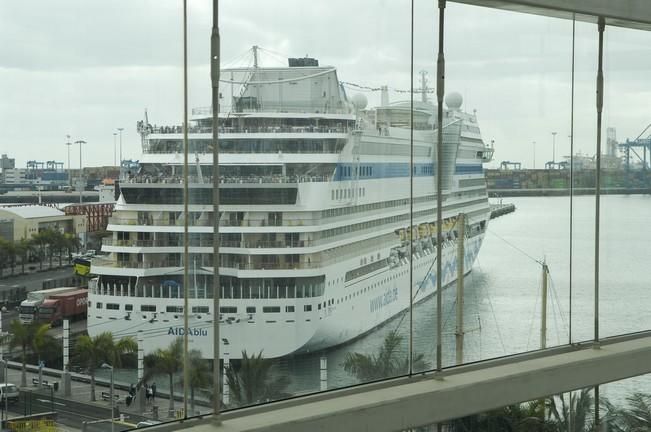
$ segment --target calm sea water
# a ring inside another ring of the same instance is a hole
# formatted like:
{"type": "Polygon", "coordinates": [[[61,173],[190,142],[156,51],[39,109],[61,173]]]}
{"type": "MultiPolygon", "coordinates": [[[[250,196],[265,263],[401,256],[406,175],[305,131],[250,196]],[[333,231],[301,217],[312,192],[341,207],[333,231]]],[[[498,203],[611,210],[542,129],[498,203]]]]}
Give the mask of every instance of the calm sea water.
{"type": "MultiPolygon", "coordinates": [[[[464,361],[471,362],[538,349],[540,345],[542,261],[549,266],[548,328],[547,347],[593,339],[594,318],[594,279],[595,199],[591,196],[580,196],[573,199],[572,271],[570,300],[570,197],[536,197],[503,199],[516,205],[517,211],[491,221],[482,248],[470,274],[466,276],[464,310],[465,328],[464,361]]],[[[604,196],[601,201],[600,332],[602,337],[651,329],[651,286],[648,275],[651,239],[651,197],[642,195],[629,196],[604,196]]],[[[348,352],[377,354],[387,332],[397,328],[404,337],[401,354],[407,356],[408,316],[399,316],[353,342],[328,351],[278,360],[279,372],[291,378],[290,392],[299,393],[319,391],[320,357],[326,357],[328,362],[328,389],[357,384],[356,378],[345,372],[342,365],[348,352]]],[[[436,365],[436,303],[434,295],[414,308],[414,351],[423,355],[430,368],[436,365]]],[[[443,291],[443,365],[449,366],[455,363],[455,289],[454,284],[443,291]]],[[[624,403],[625,396],[635,391],[651,392],[651,377],[644,376],[602,386],[602,393],[616,403],[624,403]]],[[[135,371],[119,371],[124,382],[135,381],[135,371]]],[[[167,385],[164,379],[159,386],[163,388],[167,385]]]]}
{"type": "MultiPolygon", "coordinates": [[[[542,261],[549,266],[548,328],[547,347],[581,341],[593,339],[594,311],[594,292],[595,200],[593,196],[575,197],[571,207],[569,197],[532,197],[503,199],[516,205],[516,212],[491,221],[483,246],[470,274],[466,276],[464,314],[466,333],[464,348],[464,361],[475,361],[538,349],[540,345],[542,261]],[[570,207],[573,212],[571,300],[570,295],[570,207]]],[[[648,277],[651,237],[651,197],[642,195],[629,196],[605,196],[601,198],[600,313],[600,336],[606,336],[651,329],[651,288],[648,277]]],[[[332,388],[355,384],[356,379],[343,370],[342,364],[348,352],[377,353],[387,333],[397,327],[404,336],[403,355],[407,354],[408,316],[396,318],[354,342],[327,352],[293,358],[281,362],[281,369],[292,378],[292,389],[298,392],[319,390],[319,358],[325,356],[328,360],[328,387],[332,388]]],[[[414,307],[414,348],[416,353],[422,353],[430,366],[435,366],[436,327],[435,296],[414,307]]],[[[453,366],[455,359],[455,286],[450,286],[443,292],[443,364],[453,366]]],[[[640,390],[651,392],[651,379],[645,376],[603,386],[602,393],[616,401],[622,401],[627,393],[640,390]]]]}

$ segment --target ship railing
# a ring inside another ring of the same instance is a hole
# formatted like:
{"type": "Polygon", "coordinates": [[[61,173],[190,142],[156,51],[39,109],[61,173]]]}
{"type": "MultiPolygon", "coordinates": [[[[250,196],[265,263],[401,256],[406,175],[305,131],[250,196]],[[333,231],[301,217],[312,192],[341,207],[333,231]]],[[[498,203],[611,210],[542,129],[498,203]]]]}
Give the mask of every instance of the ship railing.
{"type": "MultiPolygon", "coordinates": [[[[183,226],[184,224],[183,219],[179,218],[175,220],[171,220],[167,218],[144,218],[136,219],[124,218],[110,217],[108,221],[109,224],[122,225],[132,225],[155,226],[183,226]]],[[[212,220],[198,219],[197,220],[189,219],[187,224],[192,227],[205,227],[213,225],[212,220]]]]}
{"type": "MultiPolygon", "coordinates": [[[[220,184],[250,184],[287,183],[292,184],[299,183],[322,182],[328,182],[332,180],[332,176],[298,175],[289,176],[275,175],[268,176],[220,176],[220,184]]],[[[130,184],[183,184],[183,177],[179,176],[154,176],[138,175],[127,178],[126,182],[130,184]]],[[[189,184],[212,184],[212,176],[202,176],[200,179],[198,176],[189,176],[189,184]]]]}
{"type": "Polygon", "coordinates": [[[118,268],[133,268],[138,269],[155,268],[178,267],[183,267],[180,261],[163,260],[159,261],[147,262],[125,261],[120,261],[108,259],[94,258],[92,261],[92,266],[118,268]]]}
{"type": "MultiPolygon", "coordinates": [[[[341,150],[336,148],[316,149],[309,149],[281,148],[274,147],[270,148],[264,147],[262,148],[247,149],[237,148],[224,148],[220,149],[220,154],[279,154],[315,155],[332,154],[338,154],[341,150]]],[[[180,147],[176,148],[159,148],[155,145],[149,145],[144,147],[143,152],[146,154],[175,154],[182,155],[182,150],[180,147]]],[[[200,155],[212,155],[212,149],[207,146],[201,146],[195,151],[200,155]]],[[[194,153],[196,152],[191,150],[190,153],[194,153]]]]}
{"type": "Polygon", "coordinates": [[[319,262],[301,262],[297,263],[235,263],[223,264],[222,266],[226,268],[233,268],[241,270],[288,270],[311,269],[321,268],[322,264],[319,262]]]}
{"type": "MultiPolygon", "coordinates": [[[[220,267],[227,268],[231,268],[241,270],[288,270],[311,269],[316,269],[322,267],[321,262],[313,262],[287,263],[223,263],[220,267]]],[[[93,258],[92,265],[100,267],[123,268],[143,269],[156,268],[183,267],[182,262],[174,260],[148,261],[143,262],[129,261],[120,261],[107,259],[93,258]]],[[[201,266],[210,266],[212,263],[205,262],[196,263],[201,266]]]]}
{"type": "Polygon", "coordinates": [[[223,247],[244,248],[248,248],[252,249],[259,248],[291,248],[311,246],[313,241],[302,241],[291,242],[277,241],[221,241],[219,245],[223,247]]]}
{"type": "MultiPolygon", "coordinates": [[[[244,127],[220,127],[218,131],[221,134],[238,134],[261,133],[333,133],[346,134],[353,129],[343,126],[248,126],[244,127]]],[[[183,128],[179,125],[173,126],[154,126],[150,129],[152,134],[183,134],[183,128]]],[[[207,134],[212,133],[212,128],[204,126],[194,126],[187,129],[189,133],[203,133],[207,134]]]]}
{"type": "MultiPolygon", "coordinates": [[[[110,246],[135,247],[183,247],[182,238],[177,242],[165,240],[117,240],[105,238],[103,241],[103,245],[110,246]]],[[[189,246],[192,247],[212,247],[212,241],[208,240],[203,241],[190,241],[189,246]]]]}

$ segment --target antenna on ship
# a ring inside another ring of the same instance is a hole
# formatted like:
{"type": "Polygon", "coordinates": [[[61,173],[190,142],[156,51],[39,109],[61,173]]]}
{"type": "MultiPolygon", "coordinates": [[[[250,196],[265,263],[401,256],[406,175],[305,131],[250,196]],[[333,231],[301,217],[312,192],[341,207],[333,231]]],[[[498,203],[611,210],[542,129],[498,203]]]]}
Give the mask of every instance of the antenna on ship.
{"type": "Polygon", "coordinates": [[[421,99],[423,103],[427,103],[427,90],[428,92],[427,83],[427,79],[426,77],[428,73],[425,69],[420,71],[421,79],[421,99]]]}

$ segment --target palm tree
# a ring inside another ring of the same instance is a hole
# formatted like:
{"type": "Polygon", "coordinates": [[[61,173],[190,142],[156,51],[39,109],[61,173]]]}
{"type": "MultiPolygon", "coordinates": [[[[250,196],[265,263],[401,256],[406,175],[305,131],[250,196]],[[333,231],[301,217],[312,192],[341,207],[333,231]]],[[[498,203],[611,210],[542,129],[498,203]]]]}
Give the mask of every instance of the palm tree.
{"type": "Polygon", "coordinates": [[[49,268],[51,269],[53,266],[53,258],[55,250],[58,232],[52,229],[47,228],[41,232],[44,239],[47,244],[47,249],[49,260],[49,268]]]}
{"type": "Polygon", "coordinates": [[[564,394],[549,398],[547,401],[547,406],[550,419],[555,422],[559,430],[570,432],[588,432],[594,429],[593,421],[594,405],[594,400],[591,394],[591,389],[583,389],[578,392],[570,392],[567,401],[564,394]]]}
{"type": "MultiPolygon", "coordinates": [[[[382,346],[377,354],[372,354],[368,355],[354,352],[346,355],[343,365],[345,371],[355,376],[361,381],[365,382],[378,380],[396,376],[407,373],[409,365],[409,360],[406,354],[403,356],[399,349],[402,343],[403,337],[398,334],[397,330],[392,330],[386,336],[382,346]]],[[[424,356],[421,353],[413,357],[414,364],[412,369],[417,370],[426,370],[427,366],[423,360],[424,356]]]]}
{"type": "Polygon", "coordinates": [[[43,352],[45,347],[49,345],[51,337],[46,334],[49,328],[49,324],[40,324],[36,322],[26,325],[17,320],[13,320],[10,324],[9,344],[11,348],[19,347],[21,350],[22,372],[21,379],[21,385],[26,387],[26,366],[27,350],[30,348],[40,357],[43,352]]]}
{"type": "Polygon", "coordinates": [[[5,262],[9,265],[10,269],[10,274],[14,276],[14,270],[16,259],[16,247],[14,241],[3,241],[1,246],[6,260],[5,262]]]}
{"type": "Polygon", "coordinates": [[[210,387],[212,382],[212,370],[208,361],[202,358],[201,351],[194,349],[188,352],[188,356],[190,371],[189,383],[190,393],[190,402],[191,412],[195,413],[195,390],[201,388],[210,387]]]}
{"type": "Polygon", "coordinates": [[[158,349],[153,353],[149,355],[145,358],[145,369],[149,369],[149,376],[162,375],[167,375],[169,379],[169,387],[170,391],[169,404],[169,412],[174,413],[174,375],[183,368],[183,338],[179,337],[172,341],[168,347],[164,349],[158,349]]]}
{"type": "Polygon", "coordinates": [[[47,235],[46,231],[41,231],[32,235],[32,243],[38,246],[39,266],[40,270],[44,269],[43,268],[43,259],[45,255],[45,251],[48,239],[47,240],[47,235]]]}
{"type": "Polygon", "coordinates": [[[250,405],[266,401],[275,400],[288,396],[285,390],[289,383],[289,378],[285,376],[280,376],[274,372],[274,365],[271,360],[263,358],[262,351],[257,354],[249,357],[245,351],[242,352],[242,360],[238,362],[235,361],[231,362],[231,366],[226,370],[226,380],[230,390],[231,400],[235,406],[241,406],[250,405]]]}
{"type": "Polygon", "coordinates": [[[617,409],[609,404],[606,417],[609,421],[609,430],[614,431],[647,431],[651,430],[651,395],[646,393],[636,392],[631,395],[626,397],[627,404],[627,408],[617,409]]]}
{"type": "Polygon", "coordinates": [[[103,363],[107,363],[116,368],[121,366],[122,362],[122,357],[124,354],[136,352],[138,348],[137,343],[133,337],[126,337],[116,341],[110,332],[104,332],[96,336],[92,337],[86,335],[80,336],[77,341],[75,349],[79,360],[87,366],[91,379],[91,401],[96,401],[95,386],[95,369],[103,363]]]}
{"type": "Polygon", "coordinates": [[[507,406],[500,409],[494,410],[484,413],[465,417],[448,422],[446,426],[448,431],[453,432],[473,432],[477,431],[494,432],[554,432],[567,429],[558,429],[558,425],[553,421],[544,418],[544,410],[545,402],[537,400],[529,402],[507,406]]]}
{"type": "Polygon", "coordinates": [[[31,241],[27,239],[23,238],[19,242],[15,243],[16,256],[19,256],[21,260],[21,273],[25,274],[25,264],[27,260],[29,255],[33,250],[33,245],[31,241]]]}
{"type": "Polygon", "coordinates": [[[0,278],[3,277],[5,264],[9,262],[9,242],[2,238],[0,238],[0,278]]]}
{"type": "Polygon", "coordinates": [[[72,261],[72,251],[78,252],[81,245],[79,238],[75,235],[71,233],[65,233],[64,236],[65,246],[64,246],[67,251],[69,265],[72,261]]]}

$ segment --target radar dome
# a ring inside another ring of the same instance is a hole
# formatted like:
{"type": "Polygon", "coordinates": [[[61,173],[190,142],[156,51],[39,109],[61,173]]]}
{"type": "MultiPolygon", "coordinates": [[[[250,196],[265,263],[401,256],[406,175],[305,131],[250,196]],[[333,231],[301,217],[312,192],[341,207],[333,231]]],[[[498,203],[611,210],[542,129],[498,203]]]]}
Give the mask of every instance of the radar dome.
{"type": "Polygon", "coordinates": [[[367,107],[368,102],[367,98],[365,95],[361,94],[355,94],[352,98],[352,102],[354,106],[357,110],[362,110],[367,107]]]}
{"type": "Polygon", "coordinates": [[[463,102],[463,98],[461,94],[457,92],[450,92],[445,98],[445,102],[448,108],[452,110],[459,110],[461,107],[463,102]]]}

